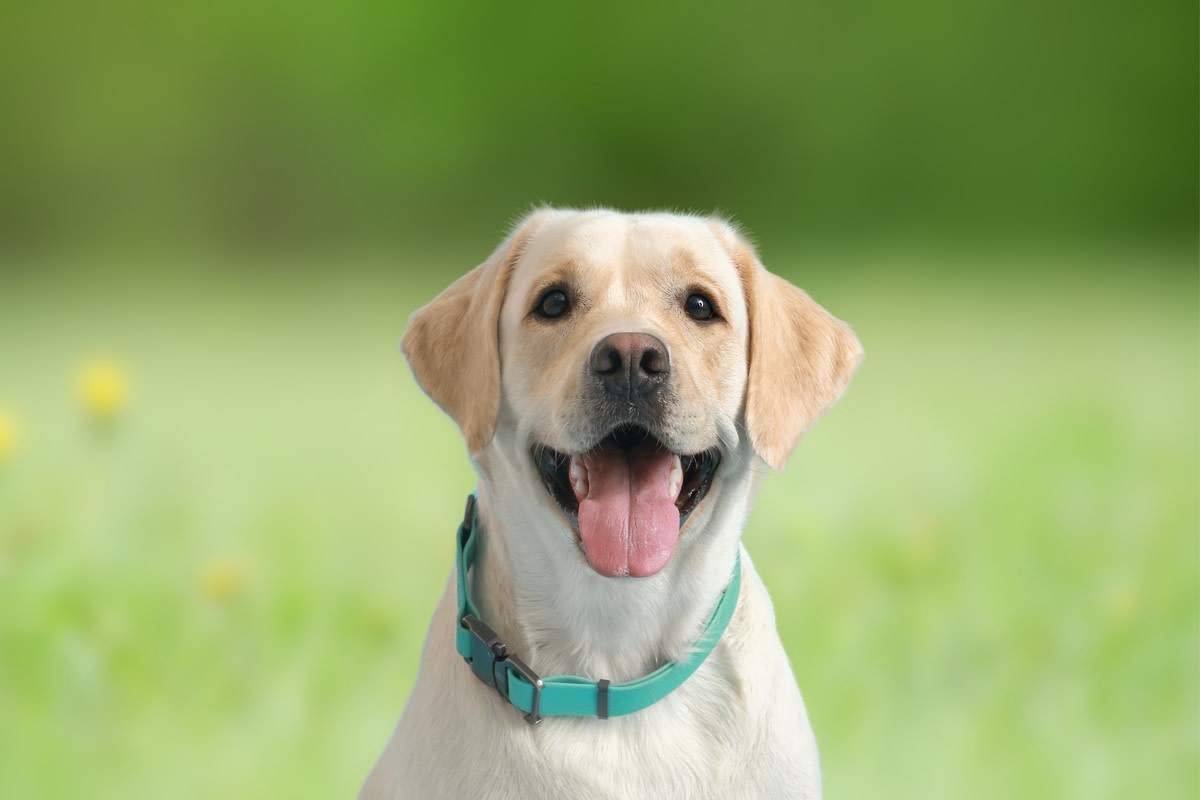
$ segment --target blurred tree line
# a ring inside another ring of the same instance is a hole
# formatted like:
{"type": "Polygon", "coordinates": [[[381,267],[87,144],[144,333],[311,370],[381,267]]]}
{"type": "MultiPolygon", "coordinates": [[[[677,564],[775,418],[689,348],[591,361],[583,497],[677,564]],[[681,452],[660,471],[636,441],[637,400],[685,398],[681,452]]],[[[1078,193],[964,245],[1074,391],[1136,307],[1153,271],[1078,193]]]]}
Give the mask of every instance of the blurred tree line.
{"type": "Polygon", "coordinates": [[[1133,4],[1071,0],[927,0],[923,2],[673,3],[264,2],[154,3],[137,0],[9,4],[0,27],[0,249],[12,251],[162,245],[201,248],[399,244],[468,236],[490,243],[507,221],[536,202],[723,210],[762,235],[836,244],[918,240],[1017,241],[1195,240],[1200,213],[1197,4],[1170,0],[1133,4]]]}

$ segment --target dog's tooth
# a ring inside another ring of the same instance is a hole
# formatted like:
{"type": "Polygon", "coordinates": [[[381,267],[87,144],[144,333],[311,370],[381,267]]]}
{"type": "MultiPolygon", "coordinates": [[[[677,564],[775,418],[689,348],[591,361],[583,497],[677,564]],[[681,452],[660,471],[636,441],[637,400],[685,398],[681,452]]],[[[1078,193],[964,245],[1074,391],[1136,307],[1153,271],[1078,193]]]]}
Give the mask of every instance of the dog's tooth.
{"type": "Polygon", "coordinates": [[[589,486],[587,478],[587,473],[586,469],[581,462],[572,457],[569,470],[569,477],[578,500],[585,499],[588,493],[589,486]]]}
{"type": "Polygon", "coordinates": [[[680,458],[676,453],[672,458],[672,463],[669,476],[669,495],[673,498],[677,497],[680,490],[683,478],[683,472],[680,458]]]}

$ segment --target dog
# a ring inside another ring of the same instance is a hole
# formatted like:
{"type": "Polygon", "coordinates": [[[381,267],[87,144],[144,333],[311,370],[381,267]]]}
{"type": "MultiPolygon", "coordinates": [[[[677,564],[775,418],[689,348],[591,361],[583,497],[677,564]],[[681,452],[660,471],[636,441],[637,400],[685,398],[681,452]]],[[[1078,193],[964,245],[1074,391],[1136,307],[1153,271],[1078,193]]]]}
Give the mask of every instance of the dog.
{"type": "Polygon", "coordinates": [[[766,270],[742,234],[722,219],[663,213],[538,209],[522,220],[489,258],[414,314],[400,344],[418,384],[461,430],[479,479],[456,538],[457,563],[430,625],[415,686],[389,743],[362,788],[361,798],[455,799],[818,798],[821,794],[818,754],[806,710],[775,627],[773,605],[740,541],[746,516],[766,467],[781,470],[802,433],[841,395],[862,355],[855,333],[796,287],[766,270]]]}

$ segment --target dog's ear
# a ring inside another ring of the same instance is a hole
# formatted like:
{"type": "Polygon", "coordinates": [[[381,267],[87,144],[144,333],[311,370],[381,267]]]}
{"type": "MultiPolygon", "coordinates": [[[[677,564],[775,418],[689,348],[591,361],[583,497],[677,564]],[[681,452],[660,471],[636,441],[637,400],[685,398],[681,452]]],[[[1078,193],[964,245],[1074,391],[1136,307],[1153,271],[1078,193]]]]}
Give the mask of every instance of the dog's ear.
{"type": "Polygon", "coordinates": [[[501,381],[498,328],[500,313],[512,268],[537,224],[538,213],[523,220],[484,262],[457,280],[428,304],[413,313],[401,341],[401,348],[419,385],[432,400],[455,421],[465,437],[469,452],[475,454],[489,443],[494,433],[500,403],[501,381]]]}
{"type": "Polygon", "coordinates": [[[749,322],[748,378],[744,412],[745,422],[753,449],[772,469],[781,470],[802,433],[841,395],[863,355],[861,345],[850,327],[831,315],[801,290],[765,269],[750,246],[727,224],[717,223],[718,234],[737,265],[746,297],[749,322]]]}

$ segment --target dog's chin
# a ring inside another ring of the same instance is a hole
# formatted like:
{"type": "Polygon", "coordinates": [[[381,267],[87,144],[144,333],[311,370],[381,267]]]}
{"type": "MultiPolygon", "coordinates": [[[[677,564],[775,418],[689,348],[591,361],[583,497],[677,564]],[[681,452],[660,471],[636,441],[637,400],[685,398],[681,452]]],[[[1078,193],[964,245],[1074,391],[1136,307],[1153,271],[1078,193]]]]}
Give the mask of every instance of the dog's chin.
{"type": "Polygon", "coordinates": [[[602,575],[613,577],[646,577],[662,569],[673,552],[682,528],[710,491],[720,463],[720,451],[715,448],[689,454],[674,452],[650,431],[638,425],[620,425],[580,453],[563,453],[541,443],[530,448],[533,461],[549,498],[563,512],[591,566],[602,575]]]}

